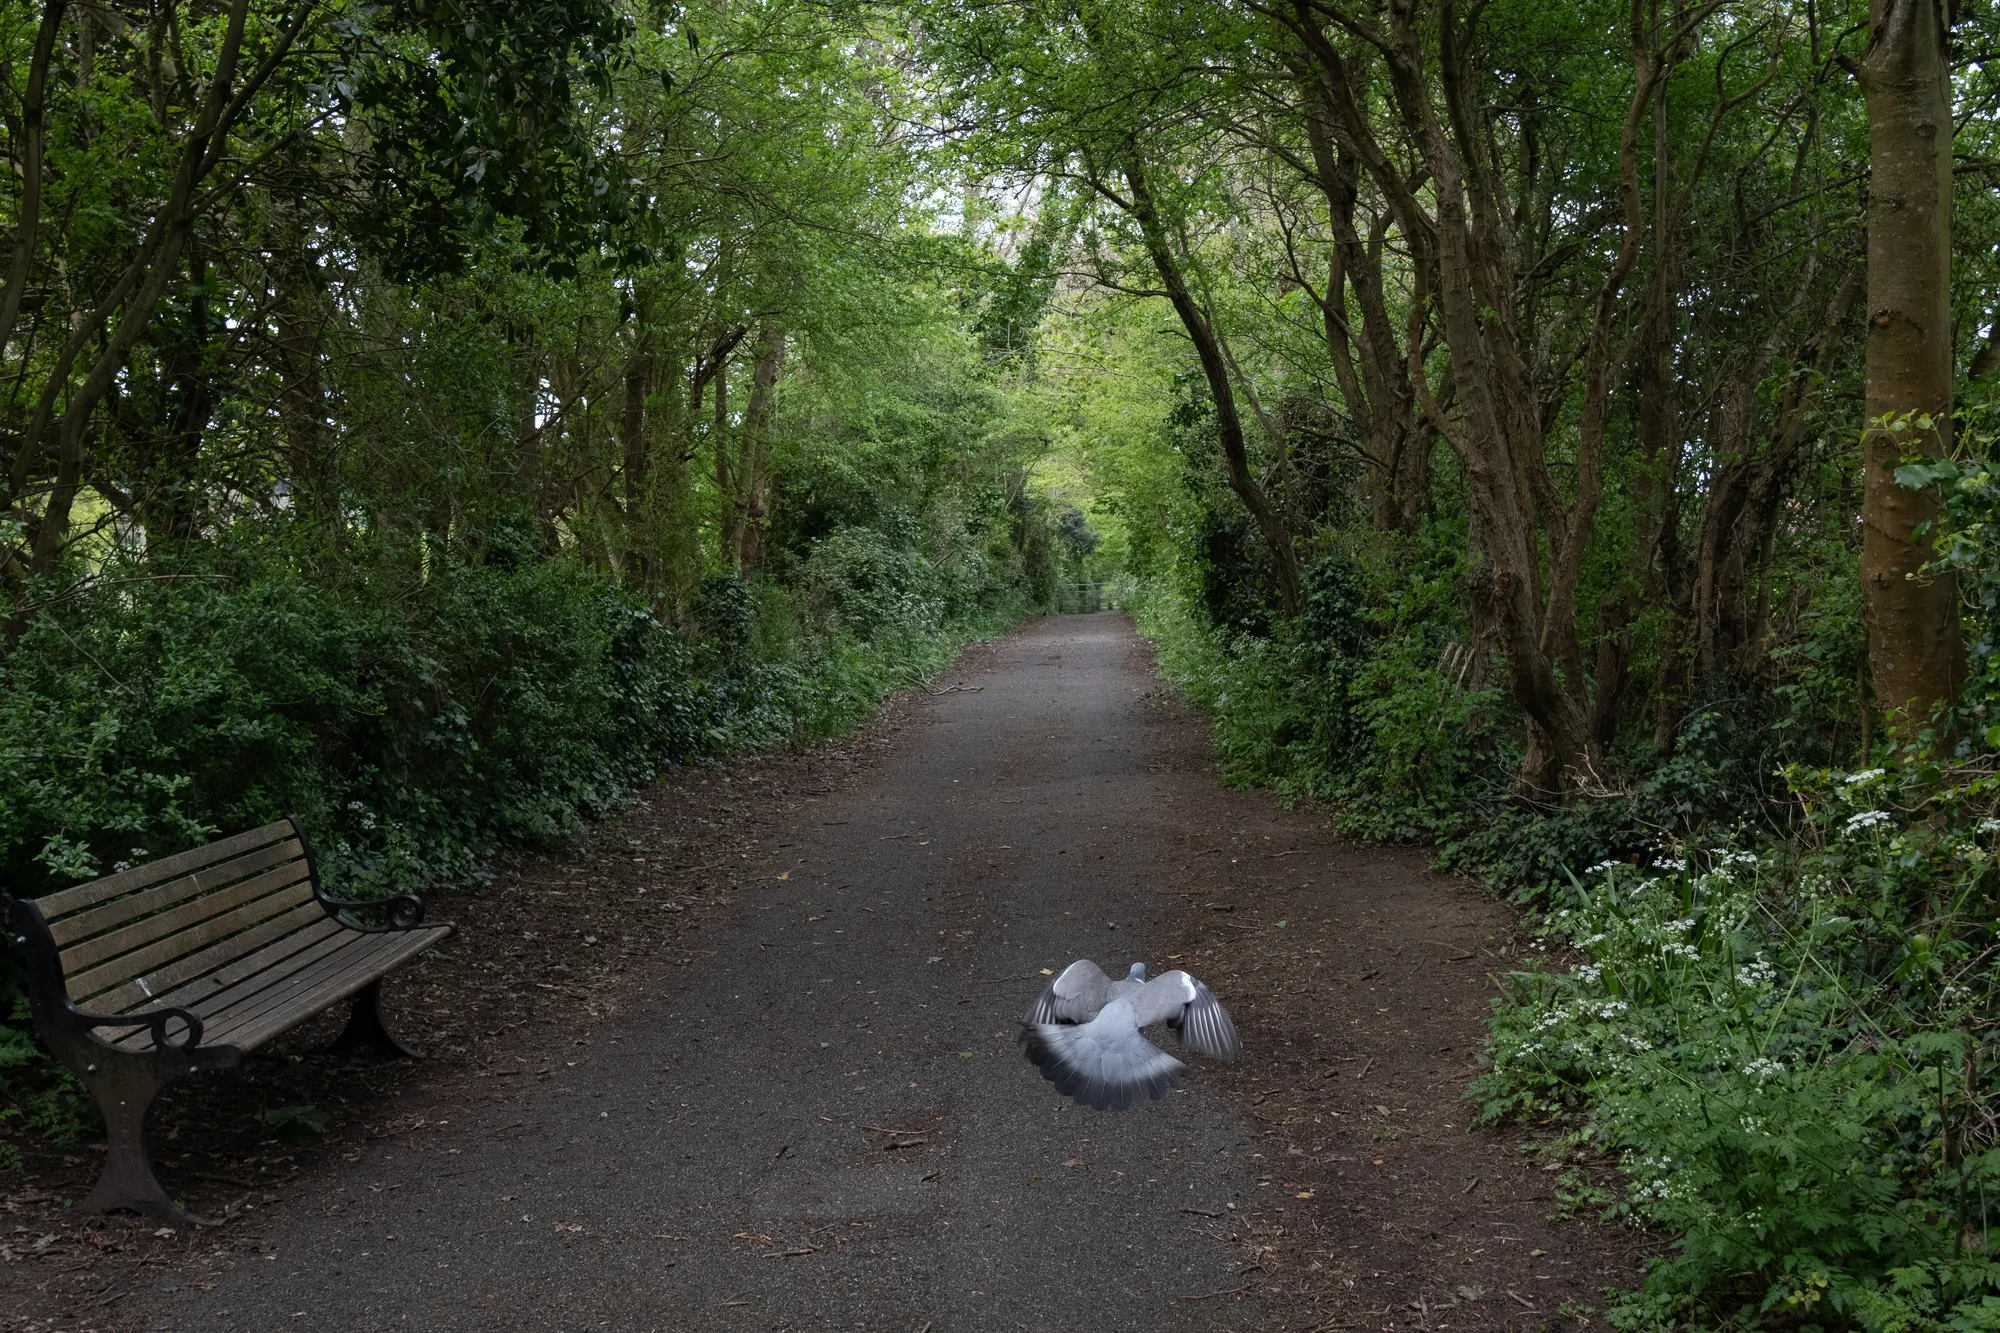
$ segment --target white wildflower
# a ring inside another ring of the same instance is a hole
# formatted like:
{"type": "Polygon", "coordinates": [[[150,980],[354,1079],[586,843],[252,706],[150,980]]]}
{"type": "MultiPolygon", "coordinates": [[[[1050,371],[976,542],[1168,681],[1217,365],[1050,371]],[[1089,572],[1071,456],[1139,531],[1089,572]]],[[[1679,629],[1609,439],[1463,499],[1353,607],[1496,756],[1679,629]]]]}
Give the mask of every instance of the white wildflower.
{"type": "Polygon", "coordinates": [[[1695,947],[1685,943],[1672,943],[1662,946],[1661,952],[1664,957],[1671,958],[1678,957],[1697,962],[1701,958],[1700,951],[1695,947]]]}
{"type": "Polygon", "coordinates": [[[1686,863],[1684,859],[1671,857],[1664,857],[1656,860],[1656,867],[1672,871],[1682,871],[1686,869],[1686,863]]]}
{"type": "Polygon", "coordinates": [[[1619,1000],[1608,1001],[1597,1007],[1596,1013],[1599,1018],[1608,1020],[1629,1010],[1629,1003],[1619,1000]]]}
{"type": "Polygon", "coordinates": [[[1598,874],[1621,868],[1622,863],[1615,860],[1605,860],[1588,868],[1585,874],[1598,874]]]}
{"type": "Polygon", "coordinates": [[[1692,930],[1696,924],[1693,918],[1685,918],[1667,921],[1661,924],[1660,929],[1667,932],[1678,934],[1686,933],[1692,930]]]}
{"type": "Polygon", "coordinates": [[[1636,1052],[1645,1052],[1653,1049],[1652,1043],[1644,1037],[1629,1033],[1620,1035],[1620,1039],[1627,1047],[1636,1052]]]}
{"type": "Polygon", "coordinates": [[[1780,1077],[1786,1070],[1782,1063],[1767,1057],[1757,1057],[1742,1067],[1742,1073],[1761,1082],[1771,1078],[1780,1077]]]}
{"type": "Polygon", "coordinates": [[[1985,833],[2000,832],[2000,818],[1989,816],[1981,820],[1977,827],[1978,832],[1985,833]]]}
{"type": "Polygon", "coordinates": [[[1579,942],[1580,947],[1589,948],[1608,940],[1608,935],[1600,931],[1579,942]]]}
{"type": "Polygon", "coordinates": [[[1881,778],[1886,775],[1886,770],[1881,768],[1875,768],[1851,774],[1845,779],[1846,783],[1851,786],[1868,784],[1881,778]]]}
{"type": "Polygon", "coordinates": [[[1601,977],[1603,969],[1601,964],[1581,964],[1574,970],[1573,977],[1587,984],[1596,984],[1601,977]]]}
{"type": "Polygon", "coordinates": [[[1762,987],[1770,984],[1776,979],[1776,969],[1760,955],[1755,960],[1739,968],[1736,975],[1739,984],[1748,987],[1762,987]]]}
{"type": "Polygon", "coordinates": [[[1862,811],[1849,817],[1846,823],[1846,832],[1853,833],[1871,828],[1888,821],[1891,817],[1887,812],[1879,810],[1862,811]]]}

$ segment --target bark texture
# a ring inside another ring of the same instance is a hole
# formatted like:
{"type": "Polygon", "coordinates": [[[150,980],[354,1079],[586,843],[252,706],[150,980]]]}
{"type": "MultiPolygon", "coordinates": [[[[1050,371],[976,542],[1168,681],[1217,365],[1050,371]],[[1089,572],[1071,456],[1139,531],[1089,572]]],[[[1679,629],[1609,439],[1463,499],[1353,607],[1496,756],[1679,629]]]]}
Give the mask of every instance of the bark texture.
{"type": "Polygon", "coordinates": [[[1871,182],[1868,221],[1868,335],[1866,353],[1862,578],[1873,688],[1893,730],[1907,733],[1955,693],[1965,670],[1953,579],[1922,574],[1931,544],[1912,532],[1938,514],[1937,496],[1898,486],[1891,471],[1905,454],[1939,457],[1951,448],[1953,365],[1949,302],[1951,268],[1952,136],[1945,0],[1870,0],[1871,41],[1859,67],[1869,120],[1871,182]]]}

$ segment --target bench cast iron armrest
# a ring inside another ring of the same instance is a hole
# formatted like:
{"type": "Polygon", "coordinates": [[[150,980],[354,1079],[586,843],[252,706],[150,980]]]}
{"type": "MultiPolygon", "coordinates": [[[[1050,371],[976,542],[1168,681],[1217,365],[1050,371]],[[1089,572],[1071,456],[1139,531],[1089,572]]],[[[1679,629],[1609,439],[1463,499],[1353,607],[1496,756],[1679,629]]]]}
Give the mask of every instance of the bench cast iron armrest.
{"type": "Polygon", "coordinates": [[[357,899],[337,898],[318,892],[315,884],[315,895],[321,905],[333,918],[349,928],[371,933],[378,933],[413,929],[422,924],[425,914],[425,905],[419,897],[407,894],[379,899],[357,899]],[[384,924],[369,925],[350,919],[349,913],[382,913],[384,924]]]}
{"type": "Polygon", "coordinates": [[[205,1028],[201,1017],[181,1006],[163,1006],[125,1014],[95,1014],[79,1008],[69,994],[57,947],[38,907],[30,900],[16,899],[10,913],[15,942],[26,954],[29,996],[34,1010],[46,1025],[79,1037],[98,1028],[151,1029],[155,1050],[190,1056],[199,1045],[205,1028]],[[167,1027],[174,1019],[186,1024],[187,1032],[183,1043],[169,1043],[167,1027]]]}
{"type": "Polygon", "coordinates": [[[201,1042],[204,1026],[200,1016],[185,1008],[172,1006],[120,1015],[101,1015],[88,1013],[70,1004],[66,1018],[75,1027],[82,1030],[110,1027],[131,1029],[150,1028],[155,1047],[162,1050],[174,1049],[184,1054],[192,1053],[201,1042]],[[177,1019],[183,1022],[188,1030],[184,1041],[177,1046],[170,1046],[167,1034],[167,1024],[177,1019]]]}
{"type": "Polygon", "coordinates": [[[423,923],[425,908],[422,899],[413,894],[401,894],[378,899],[358,899],[335,897],[322,891],[315,847],[296,816],[289,820],[306,858],[313,896],[331,918],[348,928],[373,933],[414,929],[423,923]],[[351,918],[356,913],[380,913],[383,924],[369,925],[351,918]]]}

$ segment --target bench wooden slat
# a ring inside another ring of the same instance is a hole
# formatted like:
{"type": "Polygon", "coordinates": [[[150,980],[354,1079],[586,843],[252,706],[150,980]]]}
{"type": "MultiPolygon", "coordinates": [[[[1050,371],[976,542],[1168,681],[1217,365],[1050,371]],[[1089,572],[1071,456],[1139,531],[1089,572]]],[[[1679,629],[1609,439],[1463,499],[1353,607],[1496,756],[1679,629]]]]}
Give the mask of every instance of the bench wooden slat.
{"type": "Polygon", "coordinates": [[[295,831],[290,820],[284,820],[201,847],[183,852],[34,900],[46,920],[51,921],[97,904],[294,835],[295,831]]]}
{"type": "MultiPolygon", "coordinates": [[[[335,933],[297,931],[260,953],[267,958],[264,966],[241,972],[229,982],[211,975],[160,997],[159,1005],[189,1008],[201,1016],[205,1024],[212,1024],[235,1010],[254,1006],[267,990],[293,988],[332,957],[363,942],[354,932],[339,928],[335,933]]],[[[144,1048],[150,1046],[150,1034],[139,1032],[122,1034],[113,1044],[129,1048],[144,1048]]],[[[204,1031],[204,1042],[212,1042],[212,1031],[204,1031]]]]}
{"type": "Polygon", "coordinates": [[[104,934],[95,936],[62,951],[60,957],[65,974],[74,974],[247,904],[262,901],[270,916],[312,899],[306,864],[300,859],[221,890],[210,892],[104,934]]]}
{"type": "Polygon", "coordinates": [[[218,1032],[227,1032],[263,1019],[267,1014],[290,1005],[295,999],[316,1000],[322,1008],[333,1001],[325,998],[329,982],[358,967],[365,971],[379,955],[398,953],[407,945],[410,953],[421,952],[432,940],[412,938],[427,933],[420,931],[344,936],[333,949],[315,950],[312,957],[277,985],[268,984],[262,976],[251,978],[240,988],[206,1001],[204,1021],[213,1021],[218,1032]]]}
{"type": "MultiPolygon", "coordinates": [[[[239,1044],[248,1049],[349,995],[450,933],[448,925],[401,932],[362,935],[343,929],[338,936],[323,937],[269,969],[254,972],[235,986],[215,991],[190,1004],[185,996],[167,1001],[195,1010],[204,1020],[203,1045],[239,1044]],[[241,1041],[246,1031],[252,1031],[253,1040],[241,1041]],[[288,1015],[280,1024],[274,1015],[288,1015]]],[[[111,1044],[130,1051],[151,1049],[151,1034],[144,1029],[119,1035],[111,1044]]]]}
{"type": "Polygon", "coordinates": [[[239,980],[306,947],[319,938],[346,930],[310,901],[213,946],[180,959],[99,996],[92,1006],[102,1011],[121,1012],[163,1004],[185,1004],[239,980]]]}
{"type": "Polygon", "coordinates": [[[51,937],[60,948],[65,946],[230,884],[286,861],[305,867],[304,848],[294,837],[259,848],[246,854],[153,887],[68,916],[50,925],[51,937]]]}
{"type": "MultiPolygon", "coordinates": [[[[147,974],[152,968],[180,958],[207,944],[223,940],[272,916],[276,910],[265,900],[259,900],[207,919],[198,924],[66,979],[72,997],[80,1001],[124,982],[147,974]]],[[[296,895],[295,902],[310,902],[312,890],[307,882],[273,896],[296,895]]]]}
{"type": "Polygon", "coordinates": [[[367,938],[377,943],[370,949],[347,949],[340,958],[340,967],[325,969],[310,984],[310,989],[266,991],[266,998],[276,1000],[253,1015],[232,1010],[218,1020],[219,1040],[248,1050],[260,1046],[323,1010],[343,1001],[373,981],[378,981],[451,933],[448,927],[419,927],[413,931],[396,931],[367,938]]]}
{"type": "Polygon", "coordinates": [[[296,985],[298,977],[331,955],[364,942],[354,932],[337,926],[334,931],[300,931],[256,954],[261,965],[251,967],[248,959],[242,964],[198,980],[163,997],[161,1003],[192,1008],[207,1020],[219,1013],[251,1002],[253,998],[269,987],[296,985]]]}
{"type": "Polygon", "coordinates": [[[449,933],[449,927],[441,926],[350,937],[347,946],[315,959],[280,986],[266,986],[244,1001],[224,1004],[216,1010],[212,1026],[204,1034],[204,1044],[232,1044],[250,1049],[357,991],[433,945],[449,933]]]}

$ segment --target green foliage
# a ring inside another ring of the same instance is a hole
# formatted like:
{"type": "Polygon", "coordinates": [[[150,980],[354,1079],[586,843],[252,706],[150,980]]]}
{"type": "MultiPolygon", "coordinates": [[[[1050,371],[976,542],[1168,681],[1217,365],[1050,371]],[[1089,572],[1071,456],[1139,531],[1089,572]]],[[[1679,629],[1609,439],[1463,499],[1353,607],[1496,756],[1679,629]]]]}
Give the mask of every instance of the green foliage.
{"type": "Polygon", "coordinates": [[[1669,1228],[1677,1245],[1615,1314],[1620,1327],[1665,1327],[1690,1318],[1746,1327],[1772,1322],[1879,1330],[1989,1327],[2000,1295],[1989,1230],[2000,1214],[2000,1164],[1986,1112],[2000,1087],[2000,1052],[1978,1019],[1996,1001],[1987,902],[1995,884],[1992,818],[1974,813],[1987,797],[1928,796],[1913,772],[1880,769],[1845,776],[1796,770],[1789,776],[1813,812],[1796,841],[1761,853],[1685,845],[1579,870],[1539,929],[1536,950],[1579,961],[1562,971],[1532,956],[1496,1010],[1492,1069],[1474,1088],[1489,1118],[1582,1108],[1595,1145],[1620,1158],[1628,1185],[1609,1211],[1669,1228]]]}
{"type": "Polygon", "coordinates": [[[249,548],[201,573],[103,580],[49,608],[0,667],[0,863],[12,892],[31,895],[293,813],[318,840],[327,874],[342,890],[390,892],[479,878],[496,851],[544,844],[617,805],[631,786],[668,766],[743,747],[828,735],[1009,611],[1004,599],[977,621],[946,620],[928,560],[867,530],[848,529],[809,570],[808,588],[826,595],[827,620],[776,638],[788,656],[757,656],[760,605],[734,578],[704,584],[685,635],[660,624],[640,602],[566,561],[436,567],[417,587],[320,586],[249,548]]]}
{"type": "Polygon", "coordinates": [[[1233,630],[1192,612],[1190,599],[1157,582],[1147,586],[1137,605],[1141,627],[1160,642],[1161,671],[1215,716],[1216,753],[1227,782],[1271,786],[1288,799],[1311,797],[1333,803],[1343,828],[1361,836],[1406,840],[1450,836],[1484,821],[1478,809],[1503,794],[1513,716],[1496,690],[1468,685],[1459,656],[1447,653],[1437,620],[1454,583],[1449,569],[1386,588],[1351,560],[1329,555],[1308,569],[1305,612],[1295,621],[1278,623],[1268,637],[1233,630]]]}

